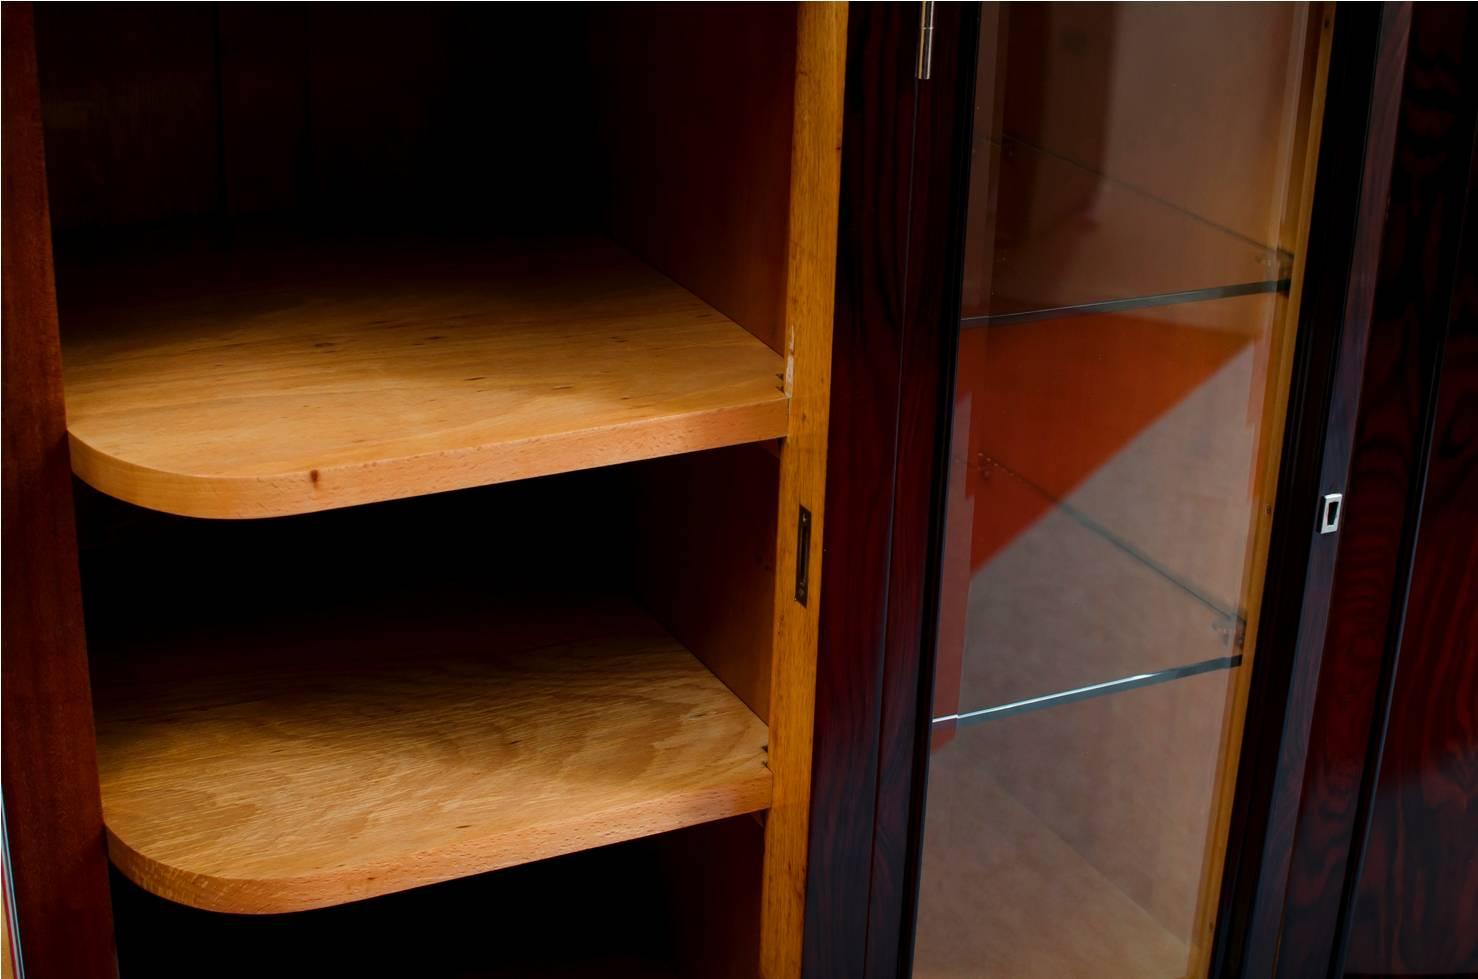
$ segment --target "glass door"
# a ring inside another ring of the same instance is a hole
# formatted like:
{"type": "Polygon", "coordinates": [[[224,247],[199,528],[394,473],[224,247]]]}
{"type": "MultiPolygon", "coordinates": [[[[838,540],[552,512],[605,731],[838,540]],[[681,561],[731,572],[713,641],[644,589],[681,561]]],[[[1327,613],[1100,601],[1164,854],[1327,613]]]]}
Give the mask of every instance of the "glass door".
{"type": "Polygon", "coordinates": [[[1333,10],[1320,4],[1011,4],[986,4],[982,23],[934,705],[914,967],[917,977],[1179,977],[1205,974],[1215,913],[1273,508],[1333,10]]]}

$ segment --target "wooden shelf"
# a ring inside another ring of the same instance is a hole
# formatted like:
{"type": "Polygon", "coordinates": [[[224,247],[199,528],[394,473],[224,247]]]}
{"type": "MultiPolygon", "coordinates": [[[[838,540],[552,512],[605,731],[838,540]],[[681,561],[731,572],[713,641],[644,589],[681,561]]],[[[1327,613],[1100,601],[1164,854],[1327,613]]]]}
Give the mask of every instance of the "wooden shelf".
{"type": "Polygon", "coordinates": [[[243,518],[302,513],[781,437],[789,421],[781,357],[701,300],[616,247],[595,238],[523,241],[496,246],[420,242],[298,243],[267,237],[248,245],[174,248],[169,255],[64,265],[60,279],[67,412],[74,472],[101,492],[153,509],[196,517],[243,518]]]}
{"type": "Polygon", "coordinates": [[[358,605],[359,614],[325,608],[277,616],[266,626],[259,614],[182,631],[166,640],[115,640],[95,656],[94,684],[103,808],[111,858],[124,874],[151,893],[202,909],[241,913],[285,912],[335,905],[764,809],[771,802],[765,726],[687,651],[645,616],[614,600],[481,599],[465,596],[358,605]]]}

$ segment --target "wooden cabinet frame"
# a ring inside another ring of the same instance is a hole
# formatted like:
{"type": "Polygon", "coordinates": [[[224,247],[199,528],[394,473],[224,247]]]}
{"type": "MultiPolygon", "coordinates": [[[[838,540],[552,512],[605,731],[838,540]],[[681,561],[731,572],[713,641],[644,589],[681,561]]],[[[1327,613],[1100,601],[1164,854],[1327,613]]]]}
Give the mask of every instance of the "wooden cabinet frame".
{"type": "MultiPolygon", "coordinates": [[[[789,402],[785,442],[773,451],[778,479],[770,594],[735,584],[734,601],[748,609],[772,603],[767,670],[757,673],[720,642],[705,661],[746,703],[767,703],[772,794],[764,831],[758,958],[764,976],[905,976],[910,970],[927,772],[938,585],[981,5],[937,5],[930,78],[917,78],[920,15],[917,4],[799,5],[783,272],[774,341],[789,402]],[[796,567],[806,568],[806,601],[797,600],[796,567]]],[[[1469,31],[1472,18],[1394,3],[1338,6],[1282,457],[1265,590],[1209,963],[1211,976],[1319,975],[1341,965],[1397,662],[1433,427],[1447,402],[1437,401],[1459,243],[1459,213],[1441,215],[1443,275],[1419,284],[1388,259],[1406,246],[1388,214],[1393,182],[1410,176],[1401,118],[1430,98],[1445,99],[1455,121],[1438,138],[1452,160],[1472,151],[1472,57],[1458,93],[1425,89],[1428,63],[1413,22],[1469,31]],[[1318,534],[1315,499],[1343,486],[1350,504],[1341,535],[1318,534]],[[1416,337],[1379,307],[1406,295],[1428,330],[1416,337]],[[1396,431],[1406,468],[1384,473],[1381,438],[1396,431]],[[1398,356],[1416,365],[1399,377],[1381,373],[1398,356]],[[1364,578],[1383,583],[1375,600],[1358,590],[1364,578]],[[1335,716],[1349,697],[1359,701],[1357,718],[1335,716]]],[[[5,4],[4,371],[5,406],[4,813],[18,933],[29,977],[108,977],[116,965],[65,424],[39,91],[30,4],[5,4]]],[[[1456,163],[1443,172],[1443,193],[1462,183],[1456,163]]],[[[656,242],[672,259],[683,242],[656,242]]],[[[672,607],[694,608],[675,587],[672,607]]]]}
{"type": "Polygon", "coordinates": [[[14,882],[15,919],[8,924],[22,938],[29,975],[107,976],[115,969],[93,726],[82,623],[69,463],[67,459],[39,98],[30,5],[9,4],[4,7],[4,451],[5,595],[3,655],[5,828],[9,844],[7,874],[14,882]]]}

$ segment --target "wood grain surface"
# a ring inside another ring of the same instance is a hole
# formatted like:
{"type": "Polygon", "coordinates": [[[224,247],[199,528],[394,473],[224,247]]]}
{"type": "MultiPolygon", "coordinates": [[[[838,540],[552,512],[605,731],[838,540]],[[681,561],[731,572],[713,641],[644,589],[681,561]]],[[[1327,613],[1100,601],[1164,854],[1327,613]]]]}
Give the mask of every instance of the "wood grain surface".
{"type": "MultiPolygon", "coordinates": [[[[1351,893],[1359,862],[1359,841],[1374,775],[1367,775],[1373,737],[1383,723],[1388,664],[1406,604],[1412,553],[1421,511],[1425,464],[1424,442],[1433,423],[1434,397],[1453,285],[1452,268],[1463,221],[1462,195],[1466,192],[1477,70],[1464,62],[1462,5],[1414,7],[1411,45],[1401,93],[1401,117],[1361,399],[1324,652],[1280,930],[1277,976],[1292,977],[1328,972],[1348,916],[1342,908],[1351,893]]],[[[1366,947],[1387,941],[1384,930],[1355,940],[1366,947]]]]}
{"type": "Polygon", "coordinates": [[[3,754],[4,827],[16,918],[10,925],[25,941],[19,970],[33,979],[106,979],[116,975],[80,596],[71,481],[68,474],[47,195],[31,4],[7,2],[3,8],[3,510],[3,754]]]}
{"type": "Polygon", "coordinates": [[[870,696],[881,680],[887,563],[892,544],[899,405],[901,320],[893,304],[902,293],[909,195],[895,186],[906,180],[913,141],[914,98],[897,98],[900,38],[917,31],[917,12],[901,5],[858,5],[848,17],[848,69],[831,383],[833,398],[828,427],[826,505],[828,567],[843,571],[825,576],[817,593],[820,599],[805,915],[804,975],[819,977],[861,976],[867,947],[866,906],[872,862],[866,848],[870,841],[876,783],[877,709],[870,696]]]}
{"type": "Polygon", "coordinates": [[[633,494],[637,522],[640,593],[643,606],[763,720],[769,718],[776,569],[775,556],[778,462],[765,443],[654,460],[632,469],[638,484],[633,494]]]}
{"type": "Polygon", "coordinates": [[[1407,330],[1446,320],[1439,384],[1430,411],[1424,487],[1389,706],[1368,819],[1368,833],[1346,929],[1345,975],[1478,975],[1478,669],[1478,48],[1478,12],[1467,6],[1417,7],[1411,53],[1421,81],[1409,93],[1404,135],[1411,163],[1397,171],[1410,218],[1401,224],[1412,242],[1393,284],[1403,284],[1400,323],[1407,330]],[[1439,129],[1431,123],[1438,106],[1451,129],[1439,129]],[[1461,214],[1461,234],[1452,234],[1461,214]]]}
{"type": "Polygon", "coordinates": [[[782,354],[785,342],[786,237],[790,203],[796,16],[794,4],[669,4],[593,5],[589,20],[590,94],[595,110],[593,150],[579,149],[602,165],[611,236],[782,354]]]}
{"type": "Polygon", "coordinates": [[[243,913],[283,912],[333,905],[763,809],[771,799],[764,724],[656,624],[618,601],[517,599],[441,602],[431,595],[361,608],[355,617],[333,607],[193,627],[165,639],[137,638],[106,651],[97,664],[98,739],[104,815],[112,860],[129,878],[153,893],[196,908],[243,913]]]}
{"type": "Polygon", "coordinates": [[[1478,863],[1473,850],[1478,831],[1478,655],[1478,482],[1478,441],[1473,424],[1478,385],[1478,335],[1470,265],[1468,309],[1461,327],[1455,323],[1445,356],[1437,424],[1390,716],[1370,819],[1369,839],[1350,920],[1347,975],[1473,975],[1478,971],[1478,863]]]}
{"type": "Polygon", "coordinates": [[[797,9],[797,42],[785,301],[787,389],[793,400],[790,429],[781,452],[774,589],[774,635],[769,714],[772,766],[775,773],[774,802],[767,822],[761,919],[760,974],[768,979],[799,979],[802,968],[820,600],[822,576],[836,262],[848,10],[844,4],[800,4],[797,9]],[[809,573],[809,602],[803,603],[796,595],[796,569],[804,548],[809,573]],[[803,542],[797,523],[802,506],[812,515],[809,538],[803,542]]]}
{"type": "Polygon", "coordinates": [[[270,238],[233,250],[203,246],[166,258],[80,263],[61,279],[64,357],[73,466],[79,476],[103,492],[143,506],[190,516],[243,518],[301,513],[784,436],[788,410],[780,358],[736,324],[624,252],[596,239],[564,239],[465,249],[428,243],[287,244],[270,238]]]}
{"type": "MultiPolygon", "coordinates": [[[[932,83],[919,86],[912,119],[901,112],[897,124],[914,129],[908,183],[879,198],[907,194],[909,203],[907,250],[890,254],[887,245],[872,245],[871,270],[859,268],[870,280],[869,319],[895,295],[892,277],[906,271],[899,315],[897,449],[879,694],[877,804],[873,827],[865,976],[885,977],[907,968],[913,957],[920,857],[924,838],[922,799],[932,732],[924,694],[933,686],[944,588],[943,497],[950,465],[953,377],[958,354],[967,212],[973,159],[970,150],[977,72],[990,73],[992,55],[984,50],[987,31],[982,22],[1004,14],[999,5],[956,5],[938,9],[932,83]]],[[[884,154],[882,163],[860,162],[864,172],[889,174],[901,146],[884,154]]],[[[893,43],[907,45],[912,33],[905,8],[893,43]]],[[[888,204],[870,212],[861,204],[858,211],[872,221],[888,222],[888,204]]],[[[853,504],[854,520],[867,521],[867,504],[853,504]]],[[[889,69],[896,85],[900,79],[896,66],[889,69]]],[[[868,112],[865,101],[855,111],[868,112]]]]}
{"type": "Polygon", "coordinates": [[[1279,948],[1278,933],[1310,731],[1341,534],[1319,535],[1313,506],[1300,503],[1347,486],[1388,194],[1410,6],[1393,3],[1377,7],[1341,6],[1335,18],[1327,91],[1282,455],[1256,644],[1258,664],[1250,679],[1212,959],[1214,975],[1271,975],[1279,948]]]}

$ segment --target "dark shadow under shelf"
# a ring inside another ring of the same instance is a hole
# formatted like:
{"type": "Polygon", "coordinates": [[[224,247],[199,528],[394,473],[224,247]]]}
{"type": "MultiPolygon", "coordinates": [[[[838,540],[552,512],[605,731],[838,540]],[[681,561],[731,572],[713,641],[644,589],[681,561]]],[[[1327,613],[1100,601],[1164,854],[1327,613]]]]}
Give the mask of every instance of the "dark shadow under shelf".
{"type": "Polygon", "coordinates": [[[669,895],[664,888],[662,840],[641,840],[346,906],[292,914],[251,916],[201,911],[162,900],[114,874],[113,904],[118,930],[120,979],[234,979],[411,976],[433,979],[676,979],[680,974],[669,895]]]}

